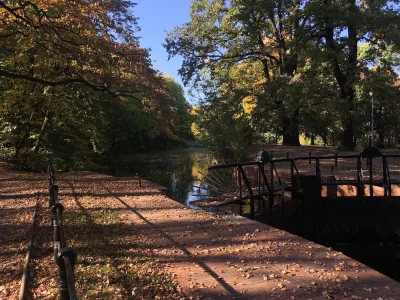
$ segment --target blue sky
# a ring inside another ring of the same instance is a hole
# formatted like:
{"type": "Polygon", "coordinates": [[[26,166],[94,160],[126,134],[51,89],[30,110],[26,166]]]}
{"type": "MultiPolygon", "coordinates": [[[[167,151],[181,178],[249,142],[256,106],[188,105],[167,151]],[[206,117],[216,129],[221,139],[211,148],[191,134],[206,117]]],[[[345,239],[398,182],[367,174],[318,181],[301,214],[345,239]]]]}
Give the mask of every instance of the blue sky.
{"type": "Polygon", "coordinates": [[[134,9],[134,13],[135,17],[139,17],[138,23],[142,30],[138,35],[141,36],[140,43],[141,47],[146,48],[151,48],[150,54],[153,61],[153,67],[163,73],[172,76],[178,83],[183,84],[178,74],[178,70],[181,66],[182,61],[182,57],[175,57],[168,61],[168,56],[165,49],[162,45],[165,41],[166,32],[164,31],[170,32],[174,27],[179,26],[190,20],[189,11],[191,0],[134,0],[137,4],[134,9]]]}

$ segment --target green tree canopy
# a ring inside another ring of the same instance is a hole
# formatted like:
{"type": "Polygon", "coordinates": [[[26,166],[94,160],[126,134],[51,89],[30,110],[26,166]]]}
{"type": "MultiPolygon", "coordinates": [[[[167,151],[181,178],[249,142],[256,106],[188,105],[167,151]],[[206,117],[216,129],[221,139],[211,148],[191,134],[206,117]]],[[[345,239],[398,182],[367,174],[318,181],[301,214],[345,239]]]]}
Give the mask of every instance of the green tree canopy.
{"type": "MultiPolygon", "coordinates": [[[[306,111],[315,100],[307,91],[311,89],[314,96],[325,97],[318,102],[336,101],[339,105],[327,105],[331,109],[337,107],[335,115],[339,117],[340,141],[340,149],[353,149],[358,125],[355,101],[356,88],[363,69],[368,67],[368,62],[358,57],[360,43],[367,42],[375,46],[374,56],[376,62],[383,53],[378,49],[399,49],[400,16],[398,7],[399,1],[311,0],[307,1],[257,0],[236,0],[232,1],[212,0],[193,0],[191,8],[191,21],[175,28],[167,37],[165,46],[170,56],[180,55],[184,58],[180,73],[186,83],[200,81],[203,71],[210,72],[211,76],[218,76],[220,69],[231,69],[243,64],[260,64],[256,83],[263,77],[263,95],[257,98],[258,111],[265,112],[273,110],[285,144],[299,145],[298,137],[306,111]],[[308,80],[315,78],[327,80],[315,80],[315,87],[308,80]],[[317,92],[322,87],[325,91],[317,92]]],[[[313,122],[308,122],[305,129],[313,122]]]]}

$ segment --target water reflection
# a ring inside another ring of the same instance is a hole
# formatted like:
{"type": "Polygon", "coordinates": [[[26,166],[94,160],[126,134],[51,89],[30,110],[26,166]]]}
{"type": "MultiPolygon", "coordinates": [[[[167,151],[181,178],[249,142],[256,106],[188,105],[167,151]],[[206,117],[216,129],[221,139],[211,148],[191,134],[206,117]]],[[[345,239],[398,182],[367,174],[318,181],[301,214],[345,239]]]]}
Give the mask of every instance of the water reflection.
{"type": "Polygon", "coordinates": [[[203,177],[210,163],[210,159],[205,148],[188,148],[186,149],[178,149],[155,152],[143,154],[137,154],[130,156],[124,156],[106,163],[110,175],[121,177],[138,175],[142,178],[147,179],[168,188],[167,196],[192,208],[198,208],[191,205],[190,202],[202,199],[208,195],[207,187],[202,181],[203,177]]]}

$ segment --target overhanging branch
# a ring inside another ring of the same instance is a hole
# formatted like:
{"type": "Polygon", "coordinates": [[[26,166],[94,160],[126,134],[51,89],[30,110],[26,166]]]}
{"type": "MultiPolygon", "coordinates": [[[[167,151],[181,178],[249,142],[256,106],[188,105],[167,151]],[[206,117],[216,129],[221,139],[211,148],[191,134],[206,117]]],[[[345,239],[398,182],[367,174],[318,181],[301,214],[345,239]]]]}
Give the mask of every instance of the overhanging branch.
{"type": "Polygon", "coordinates": [[[14,79],[25,80],[47,86],[53,87],[71,84],[76,83],[82,84],[93,89],[93,90],[105,92],[115,97],[123,96],[124,97],[130,97],[140,101],[142,101],[133,94],[141,92],[137,91],[115,91],[111,90],[105,86],[97,85],[90,82],[82,78],[76,78],[78,77],[73,78],[63,79],[55,81],[29,76],[29,75],[13,73],[0,68],[0,78],[2,77],[14,79]]]}

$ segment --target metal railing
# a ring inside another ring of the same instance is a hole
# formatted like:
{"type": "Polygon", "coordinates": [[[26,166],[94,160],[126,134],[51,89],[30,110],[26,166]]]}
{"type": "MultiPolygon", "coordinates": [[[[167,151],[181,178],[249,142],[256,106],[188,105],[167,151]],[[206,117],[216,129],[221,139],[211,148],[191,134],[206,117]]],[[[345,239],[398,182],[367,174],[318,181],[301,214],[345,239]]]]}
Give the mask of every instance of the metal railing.
{"type": "Polygon", "coordinates": [[[384,196],[390,200],[392,196],[392,184],[400,183],[400,181],[392,178],[389,168],[388,158],[399,158],[400,154],[383,155],[375,148],[368,146],[359,155],[340,155],[336,154],[327,156],[313,156],[310,152],[308,156],[277,159],[273,159],[272,155],[266,155],[267,159],[264,161],[255,161],[212,166],[208,168],[208,171],[228,169],[229,168],[236,170],[236,176],[233,176],[239,191],[239,199],[250,199],[250,212],[249,217],[254,220],[255,214],[255,201],[268,199],[270,217],[274,203],[274,198],[278,197],[282,197],[279,204],[281,207],[281,218],[283,219],[285,215],[285,209],[284,190],[291,192],[291,202],[297,198],[300,191],[298,185],[298,177],[304,175],[312,175],[317,176],[317,180],[318,186],[314,187],[319,189],[323,186],[351,185],[356,187],[356,197],[365,197],[364,189],[365,185],[369,185],[370,192],[369,197],[374,197],[373,185],[378,185],[384,187],[384,196]],[[322,177],[321,164],[323,162],[331,161],[335,164],[329,165],[332,171],[333,166],[338,166],[338,160],[348,160],[350,159],[355,160],[356,175],[351,179],[347,178],[331,179],[322,177]],[[288,163],[290,166],[289,177],[289,185],[282,182],[279,169],[276,165],[280,163],[288,163]],[[250,179],[245,170],[245,166],[253,166],[258,168],[258,179],[255,184],[250,179]],[[377,172],[373,170],[373,160],[382,160],[381,179],[373,179],[377,172]],[[298,172],[302,161],[307,165],[312,165],[315,161],[315,166],[308,167],[308,171],[305,173],[298,172]],[[367,169],[362,169],[362,159],[367,159],[367,169]],[[267,178],[265,170],[265,165],[269,165],[269,178],[267,178]],[[281,191],[281,195],[276,193],[281,191]],[[242,191],[246,191],[245,195],[242,191]]]}
{"type": "Polygon", "coordinates": [[[77,297],[75,285],[74,268],[76,262],[77,256],[76,252],[67,246],[64,231],[62,216],[64,208],[62,204],[58,202],[58,188],[54,174],[53,165],[49,159],[48,166],[49,200],[49,206],[51,210],[53,233],[54,258],[59,270],[60,278],[60,282],[59,287],[61,300],[73,300],[78,299],[77,297]]]}
{"type": "MultiPolygon", "coordinates": [[[[253,162],[248,162],[232,164],[212,166],[208,168],[208,171],[230,168],[234,170],[235,175],[235,183],[238,187],[239,191],[239,199],[250,199],[250,218],[253,219],[255,214],[255,200],[261,200],[262,197],[266,197],[273,198],[274,191],[274,187],[270,183],[267,178],[265,174],[264,167],[264,163],[255,161],[251,161],[253,162]],[[247,166],[254,166],[258,168],[258,183],[257,187],[253,187],[244,169],[247,166]],[[246,195],[242,194],[246,190],[246,195]]],[[[242,212],[242,206],[240,206],[241,210],[242,212]]],[[[270,206],[272,205],[270,202],[270,206]]]]}

